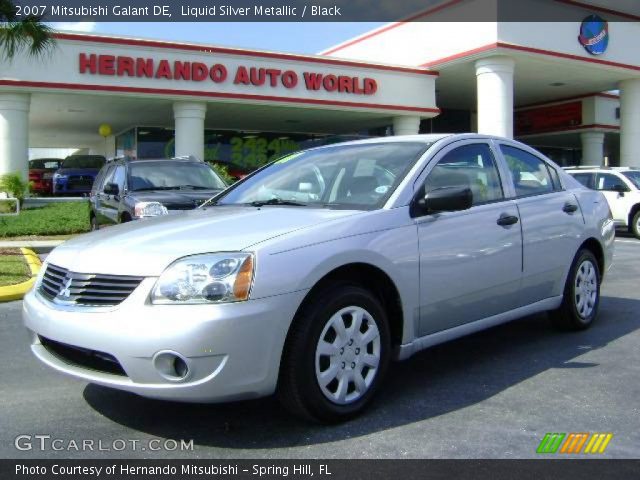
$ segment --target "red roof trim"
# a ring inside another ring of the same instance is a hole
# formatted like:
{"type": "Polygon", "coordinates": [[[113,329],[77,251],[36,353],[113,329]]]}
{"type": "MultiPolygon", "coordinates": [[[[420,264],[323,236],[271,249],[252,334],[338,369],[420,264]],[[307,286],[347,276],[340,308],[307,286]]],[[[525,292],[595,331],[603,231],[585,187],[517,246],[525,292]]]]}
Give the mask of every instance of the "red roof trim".
{"type": "Polygon", "coordinates": [[[336,100],[327,100],[291,97],[279,97],[263,95],[198,91],[157,88],[112,86],[85,84],[60,83],[25,81],[0,80],[0,85],[9,86],[63,89],[85,91],[101,91],[127,93],[141,93],[165,95],[171,95],[233,99],[291,103],[299,103],[315,105],[336,106],[352,107],[356,108],[414,112],[440,114],[440,109],[436,108],[419,107],[383,104],[364,103],[336,100]]]}
{"type": "Polygon", "coordinates": [[[451,0],[448,2],[436,7],[430,8],[399,21],[380,28],[362,36],[338,45],[322,52],[322,55],[328,55],[381,34],[412,21],[431,15],[465,0],[451,0]]]}
{"type": "Polygon", "coordinates": [[[501,42],[497,42],[446,57],[428,62],[420,65],[424,67],[429,67],[443,64],[458,59],[463,58],[487,51],[501,48],[554,57],[574,60],[619,68],[629,69],[636,71],[640,71],[640,66],[626,64],[599,59],[584,57],[576,55],[553,51],[517,45],[501,42]]]}
{"type": "Polygon", "coordinates": [[[541,106],[549,105],[587,98],[594,97],[600,97],[614,99],[618,100],[620,96],[601,92],[596,92],[592,93],[584,94],[569,97],[565,97],[553,100],[531,103],[532,104],[520,105],[516,106],[516,110],[525,109],[541,106]]]}

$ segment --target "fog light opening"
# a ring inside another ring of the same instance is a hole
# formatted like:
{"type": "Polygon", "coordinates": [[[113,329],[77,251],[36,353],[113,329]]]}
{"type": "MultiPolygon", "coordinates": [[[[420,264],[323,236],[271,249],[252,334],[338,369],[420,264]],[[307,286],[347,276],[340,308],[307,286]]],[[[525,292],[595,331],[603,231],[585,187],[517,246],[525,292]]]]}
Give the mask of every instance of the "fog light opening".
{"type": "Polygon", "coordinates": [[[181,355],[175,352],[169,351],[164,351],[156,353],[153,362],[156,369],[161,376],[167,380],[174,381],[183,381],[190,375],[190,369],[187,360],[181,355]]]}
{"type": "Polygon", "coordinates": [[[181,358],[179,357],[175,357],[173,362],[173,366],[176,376],[181,379],[185,378],[188,374],[189,370],[188,366],[185,361],[181,358]]]}

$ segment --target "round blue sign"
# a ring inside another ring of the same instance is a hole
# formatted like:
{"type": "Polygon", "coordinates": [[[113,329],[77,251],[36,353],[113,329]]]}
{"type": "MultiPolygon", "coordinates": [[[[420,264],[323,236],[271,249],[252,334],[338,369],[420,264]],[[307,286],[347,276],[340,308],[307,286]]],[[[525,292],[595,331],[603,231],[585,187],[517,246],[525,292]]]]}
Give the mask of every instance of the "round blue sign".
{"type": "Polygon", "coordinates": [[[606,51],[609,41],[608,23],[604,19],[597,15],[593,14],[585,18],[582,22],[578,39],[580,43],[585,49],[589,53],[593,55],[598,55],[602,54],[606,51]]]}

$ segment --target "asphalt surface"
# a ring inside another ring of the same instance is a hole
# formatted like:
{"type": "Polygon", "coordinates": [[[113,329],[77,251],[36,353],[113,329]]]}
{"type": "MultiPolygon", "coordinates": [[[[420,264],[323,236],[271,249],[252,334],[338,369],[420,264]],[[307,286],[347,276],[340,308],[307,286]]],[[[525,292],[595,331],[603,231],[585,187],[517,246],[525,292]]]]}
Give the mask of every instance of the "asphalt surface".
{"type": "Polygon", "coordinates": [[[604,456],[608,458],[640,458],[640,287],[640,241],[622,236],[616,242],[615,262],[604,285],[600,316],[590,330],[578,333],[560,333],[553,329],[546,315],[533,316],[424,351],[406,362],[394,364],[376,403],[361,417],[343,425],[327,427],[305,424],[289,416],[273,398],[222,405],[192,405],[155,401],[70,379],[43,366],[30,354],[20,318],[20,301],[0,305],[1,370],[0,395],[0,457],[5,458],[280,458],[536,458],[535,450],[546,432],[610,432],[614,434],[604,456]],[[50,435],[62,451],[53,451],[48,439],[45,450],[40,450],[38,441],[32,437],[33,450],[20,451],[13,446],[16,435],[50,435]],[[179,451],[171,441],[166,445],[170,450],[150,451],[148,440],[160,439],[151,446],[156,449],[167,439],[193,439],[192,451],[179,451]],[[83,440],[93,440],[94,450],[77,451],[83,440]]]}

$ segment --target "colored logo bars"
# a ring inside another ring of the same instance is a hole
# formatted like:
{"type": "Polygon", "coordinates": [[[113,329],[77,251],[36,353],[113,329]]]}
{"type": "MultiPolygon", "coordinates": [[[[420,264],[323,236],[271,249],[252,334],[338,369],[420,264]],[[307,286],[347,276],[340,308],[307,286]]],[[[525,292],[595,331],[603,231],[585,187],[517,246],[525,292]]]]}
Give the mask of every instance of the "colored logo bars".
{"type": "Polygon", "coordinates": [[[600,454],[604,453],[609,443],[613,437],[612,433],[547,433],[544,437],[537,448],[536,453],[541,454],[553,454],[557,453],[568,454],[600,454]]]}

